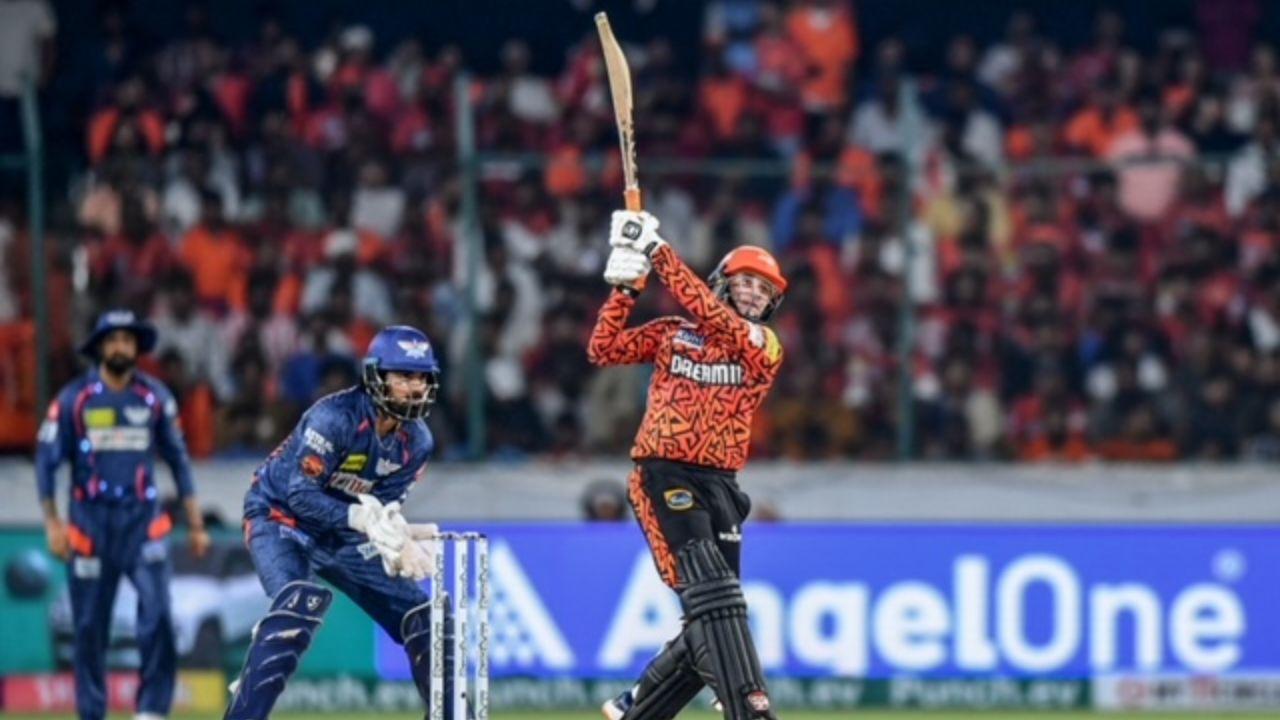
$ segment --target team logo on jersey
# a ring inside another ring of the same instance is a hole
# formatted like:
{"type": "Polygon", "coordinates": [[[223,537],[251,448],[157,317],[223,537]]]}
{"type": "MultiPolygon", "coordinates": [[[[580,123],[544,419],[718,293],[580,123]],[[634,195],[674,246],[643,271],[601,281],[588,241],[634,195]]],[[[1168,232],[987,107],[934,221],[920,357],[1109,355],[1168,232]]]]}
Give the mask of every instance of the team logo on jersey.
{"type": "Polygon", "coordinates": [[[345,458],[339,469],[346,472],[357,473],[361,472],[367,464],[367,454],[351,454],[345,458]]]}
{"type": "Polygon", "coordinates": [[[309,477],[316,478],[320,477],[325,471],[325,463],[318,455],[310,454],[304,457],[300,463],[300,467],[303,473],[309,477]]]}
{"type": "Polygon", "coordinates": [[[123,414],[130,424],[137,425],[142,425],[146,423],[150,417],[151,413],[149,408],[142,406],[128,406],[123,409],[123,414]]]}
{"type": "Polygon", "coordinates": [[[702,349],[705,345],[705,339],[701,336],[686,328],[681,328],[673,338],[673,342],[693,347],[697,349],[702,349]]]}
{"type": "Polygon", "coordinates": [[[402,464],[392,462],[384,458],[379,458],[376,465],[376,474],[380,476],[386,476],[398,470],[402,467],[402,464]]]}
{"type": "Polygon", "coordinates": [[[694,504],[694,498],[689,490],[682,488],[676,488],[664,492],[664,498],[667,505],[670,509],[677,511],[685,511],[691,509],[694,504]]]}
{"type": "Polygon", "coordinates": [[[413,359],[424,359],[431,347],[429,342],[418,340],[402,340],[397,342],[398,346],[403,349],[407,357],[413,359]]]}
{"type": "Polygon", "coordinates": [[[743,384],[744,376],[743,368],[735,363],[701,363],[695,362],[681,355],[673,354],[670,365],[670,372],[674,375],[684,377],[700,384],[726,386],[738,386],[743,384]]]}

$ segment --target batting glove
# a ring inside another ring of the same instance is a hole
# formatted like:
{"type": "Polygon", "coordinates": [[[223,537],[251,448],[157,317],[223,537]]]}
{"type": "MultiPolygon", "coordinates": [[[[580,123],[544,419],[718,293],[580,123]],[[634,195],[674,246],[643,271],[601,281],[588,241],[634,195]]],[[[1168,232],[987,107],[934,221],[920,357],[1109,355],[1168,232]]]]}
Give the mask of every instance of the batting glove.
{"type": "Polygon", "coordinates": [[[610,232],[610,245],[615,248],[625,248],[643,253],[649,259],[666,242],[657,233],[659,222],[657,218],[645,211],[634,211],[620,210],[612,212],[610,232]]]}
{"type": "Polygon", "coordinates": [[[649,260],[644,254],[632,249],[621,247],[615,247],[611,251],[607,261],[604,273],[604,278],[607,283],[616,287],[624,287],[637,290],[643,287],[644,279],[651,270],[651,265],[649,260]]]}

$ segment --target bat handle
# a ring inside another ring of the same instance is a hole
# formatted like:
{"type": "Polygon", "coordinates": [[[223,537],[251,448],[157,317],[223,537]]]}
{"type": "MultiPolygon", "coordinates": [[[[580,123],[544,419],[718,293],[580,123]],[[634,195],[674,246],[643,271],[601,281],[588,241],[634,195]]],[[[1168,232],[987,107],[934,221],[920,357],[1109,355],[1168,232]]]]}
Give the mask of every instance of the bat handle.
{"type": "Polygon", "coordinates": [[[639,188],[629,188],[624,191],[625,206],[627,210],[637,212],[643,209],[641,197],[641,192],[639,188]]]}

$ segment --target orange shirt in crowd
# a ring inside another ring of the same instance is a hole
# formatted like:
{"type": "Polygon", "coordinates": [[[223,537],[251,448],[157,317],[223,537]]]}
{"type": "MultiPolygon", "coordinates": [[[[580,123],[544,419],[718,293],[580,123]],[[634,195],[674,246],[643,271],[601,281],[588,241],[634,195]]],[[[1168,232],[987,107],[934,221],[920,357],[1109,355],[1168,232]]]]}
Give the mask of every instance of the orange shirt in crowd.
{"type": "Polygon", "coordinates": [[[1134,111],[1126,107],[1117,108],[1108,119],[1098,107],[1090,106],[1078,112],[1069,120],[1064,133],[1065,142],[1074,149],[1085,151],[1096,157],[1103,157],[1115,138],[1139,126],[1139,118],[1134,111]]]}
{"type": "Polygon", "coordinates": [[[1088,445],[1083,439],[1072,434],[1066,438],[1063,444],[1054,446],[1046,437],[1039,437],[1023,444],[1019,449],[1019,458],[1024,461],[1033,462],[1082,462],[1089,459],[1091,455],[1088,445]]]}
{"type": "MultiPolygon", "coordinates": [[[[113,107],[108,107],[96,113],[91,119],[88,126],[88,149],[91,162],[96,163],[102,160],[107,154],[114,140],[122,118],[121,110],[113,107]]],[[[142,110],[134,118],[142,140],[150,154],[159,154],[164,150],[165,144],[164,120],[159,113],[151,110],[142,110]]]]}
{"type": "Polygon", "coordinates": [[[807,108],[826,109],[840,106],[845,100],[848,71],[857,58],[860,50],[855,18],[847,7],[820,8],[801,4],[790,10],[786,19],[787,32],[808,62],[811,72],[802,89],[802,99],[807,108]]]}
{"type": "Polygon", "coordinates": [[[1145,441],[1136,441],[1118,439],[1103,441],[1099,446],[1099,454],[1103,459],[1113,461],[1159,462],[1175,460],[1178,456],[1178,448],[1172,441],[1164,439],[1153,439],[1145,441]]]}
{"type": "Polygon", "coordinates": [[[582,192],[587,184],[587,174],[583,161],[582,150],[573,144],[566,144],[553,151],[545,169],[544,181],[547,192],[553,197],[562,198],[576,195],[582,192]]]}
{"type": "Polygon", "coordinates": [[[230,308],[244,308],[247,278],[252,262],[251,253],[242,243],[238,234],[230,228],[215,232],[202,225],[196,225],[184,236],[180,249],[180,256],[183,263],[190,271],[194,279],[196,295],[200,303],[221,313],[230,308]]]}
{"type": "Polygon", "coordinates": [[[740,119],[747,105],[748,97],[746,82],[738,75],[707,78],[700,83],[699,94],[702,110],[707,113],[717,138],[726,139],[733,137],[740,119]]]}

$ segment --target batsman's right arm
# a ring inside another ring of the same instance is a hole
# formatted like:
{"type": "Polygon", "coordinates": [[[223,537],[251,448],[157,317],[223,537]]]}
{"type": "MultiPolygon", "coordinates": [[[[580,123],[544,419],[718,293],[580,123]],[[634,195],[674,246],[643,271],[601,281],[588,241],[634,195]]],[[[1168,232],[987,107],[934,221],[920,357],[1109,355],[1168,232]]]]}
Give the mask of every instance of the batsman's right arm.
{"type": "Polygon", "coordinates": [[[677,320],[673,318],[661,318],[631,329],[625,327],[636,301],[625,293],[615,289],[610,294],[600,311],[588,344],[588,359],[594,365],[605,365],[632,364],[652,361],[656,356],[664,338],[677,320]]]}

